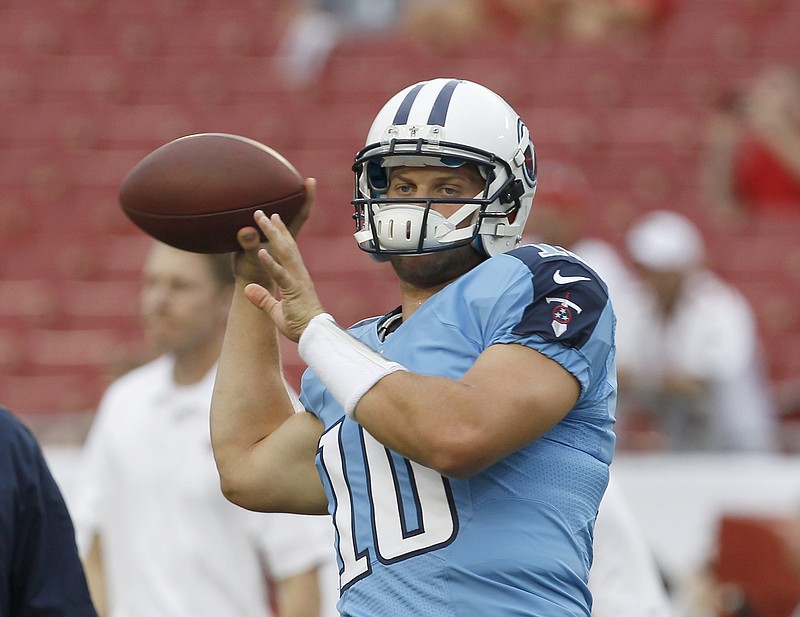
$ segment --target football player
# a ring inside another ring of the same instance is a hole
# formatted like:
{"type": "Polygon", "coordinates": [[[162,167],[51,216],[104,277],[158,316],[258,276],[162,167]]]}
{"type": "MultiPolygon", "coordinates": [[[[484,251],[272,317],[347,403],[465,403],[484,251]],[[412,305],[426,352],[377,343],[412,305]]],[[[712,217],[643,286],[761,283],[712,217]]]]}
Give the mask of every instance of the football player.
{"type": "MultiPolygon", "coordinates": [[[[587,587],[594,522],[612,462],[615,395],[614,316],[605,285],[587,265],[565,250],[546,245],[517,246],[532,205],[537,180],[534,150],[527,126],[501,97],[481,85],[457,79],[435,79],[402,89],[380,110],[356,159],[354,200],[358,247],[393,267],[403,297],[400,307],[343,330],[321,305],[292,234],[277,217],[256,213],[255,222],[269,240],[262,248],[254,226],[238,232],[242,250],[236,261],[237,286],[212,404],[213,442],[224,493],[237,504],[256,510],[331,514],[336,530],[335,550],[340,569],[340,612],[344,615],[442,616],[531,615],[552,617],[590,615],[591,595],[587,587]],[[295,412],[280,376],[279,334],[299,343],[299,353],[309,367],[302,381],[302,410],[295,412]]],[[[315,183],[306,183],[311,205],[315,183]]]]}

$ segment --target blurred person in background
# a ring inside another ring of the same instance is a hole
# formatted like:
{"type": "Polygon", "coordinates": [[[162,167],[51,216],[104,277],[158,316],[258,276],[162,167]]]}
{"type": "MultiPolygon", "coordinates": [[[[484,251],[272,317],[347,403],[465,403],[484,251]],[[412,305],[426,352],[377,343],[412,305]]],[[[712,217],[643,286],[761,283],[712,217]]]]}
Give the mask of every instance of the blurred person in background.
{"type": "MultiPolygon", "coordinates": [[[[800,226],[800,68],[789,65],[768,65],[757,74],[743,91],[727,97],[711,120],[709,129],[707,159],[704,169],[706,193],[714,209],[715,222],[735,231],[749,231],[748,224],[775,218],[768,232],[778,229],[790,234],[800,226]]],[[[780,415],[787,418],[800,416],[800,377],[790,376],[773,384],[775,403],[780,415]]],[[[773,251],[769,256],[773,268],[794,273],[793,258],[780,251],[773,251]]]]}
{"type": "Polygon", "coordinates": [[[614,476],[612,464],[612,473],[598,512],[593,541],[594,558],[589,578],[589,587],[593,596],[592,617],[672,617],[673,611],[670,599],[656,559],[624,492],[614,476]]]}
{"type": "Polygon", "coordinates": [[[233,288],[230,255],[201,255],[154,243],[144,263],[140,309],[145,333],[162,356],[120,377],[105,392],[85,446],[83,475],[73,508],[80,547],[85,557],[90,586],[100,612],[109,616],[190,617],[233,615],[240,617],[318,617],[321,613],[320,570],[328,555],[331,527],[328,518],[253,513],[231,504],[222,495],[211,449],[209,422],[211,394],[233,288]]]}
{"type": "Polygon", "coordinates": [[[638,270],[641,282],[631,289],[624,302],[618,304],[617,352],[620,395],[620,419],[625,419],[631,405],[649,415],[664,440],[662,447],[675,451],[710,451],[771,452],[777,449],[777,418],[762,365],[761,348],[751,307],[739,291],[722,280],[706,267],[704,241],[699,231],[689,219],[675,212],[660,210],[648,213],[633,223],[626,240],[628,254],[638,270]]]}
{"type": "Polygon", "coordinates": [[[365,35],[381,33],[393,24],[406,0],[307,0],[298,4],[276,52],[276,66],[289,86],[300,89],[313,86],[323,73],[329,58],[341,41],[352,35],[357,35],[361,40],[365,35]]]}
{"type": "MultiPolygon", "coordinates": [[[[592,617],[668,617],[672,614],[670,600],[656,560],[623,490],[615,480],[612,466],[612,474],[599,508],[594,536],[594,557],[588,585],[593,595],[592,617]]],[[[591,201],[588,181],[579,168],[569,164],[544,160],[539,165],[539,175],[542,180],[536,194],[536,207],[532,209],[522,243],[544,243],[568,249],[586,262],[607,284],[612,301],[616,305],[634,276],[610,242],[586,234],[591,201]]]]}
{"type": "Polygon", "coordinates": [[[495,38],[499,35],[505,38],[518,37],[528,43],[547,42],[558,39],[579,42],[602,43],[646,37],[659,27],[670,11],[674,0],[405,0],[402,25],[410,40],[425,45],[435,52],[450,53],[467,43],[495,38]]]}
{"type": "Polygon", "coordinates": [[[794,212],[800,217],[800,71],[795,66],[768,66],[757,76],[743,93],[728,97],[710,122],[705,177],[706,190],[719,220],[735,228],[754,218],[770,212],[794,212]]]}
{"type": "Polygon", "coordinates": [[[4,617],[96,617],[76,545],[73,524],[61,493],[44,458],[38,441],[25,425],[7,409],[0,407],[0,527],[0,614],[4,617]]]}

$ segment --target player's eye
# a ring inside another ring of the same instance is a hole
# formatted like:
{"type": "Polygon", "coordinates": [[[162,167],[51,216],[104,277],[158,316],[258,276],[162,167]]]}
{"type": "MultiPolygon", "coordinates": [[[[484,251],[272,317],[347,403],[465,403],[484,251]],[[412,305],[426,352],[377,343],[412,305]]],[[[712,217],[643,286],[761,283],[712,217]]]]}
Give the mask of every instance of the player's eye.
{"type": "Polygon", "coordinates": [[[449,183],[442,185],[438,188],[438,193],[444,197],[462,197],[468,192],[465,186],[457,183],[449,183]]]}
{"type": "Polygon", "coordinates": [[[397,194],[408,195],[412,194],[414,189],[413,185],[403,183],[399,183],[391,186],[391,190],[397,194]]]}

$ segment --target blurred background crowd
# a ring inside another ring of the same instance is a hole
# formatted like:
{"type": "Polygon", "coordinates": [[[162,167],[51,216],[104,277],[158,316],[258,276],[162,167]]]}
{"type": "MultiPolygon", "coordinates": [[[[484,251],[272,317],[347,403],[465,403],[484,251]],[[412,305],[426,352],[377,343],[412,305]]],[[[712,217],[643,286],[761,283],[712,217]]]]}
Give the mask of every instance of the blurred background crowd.
{"type": "MultiPolygon", "coordinates": [[[[390,310],[398,302],[386,266],[364,258],[352,239],[350,166],[375,112],[388,95],[415,81],[437,76],[469,78],[502,93],[530,126],[539,162],[539,186],[527,239],[558,244],[583,255],[607,279],[619,314],[620,398],[618,432],[622,467],[637,456],[770,455],[794,465],[800,453],[800,48],[800,3],[790,0],[250,0],[233,3],[210,0],[56,0],[46,3],[0,0],[0,402],[22,416],[48,446],[80,447],[109,381],[156,355],[142,336],[137,305],[141,265],[151,243],[123,214],[116,200],[120,181],[145,154],[176,137],[197,132],[231,132],[257,139],[282,152],[304,175],[319,178],[319,205],[299,240],[323,301],[342,324],[390,310]]],[[[723,517],[714,531],[721,543],[695,582],[725,576],[737,586],[700,585],[712,599],[691,614],[787,617],[800,600],[800,584],[789,560],[776,564],[792,541],[790,517],[768,511],[763,517],[723,517]],[[753,583],[768,560],[772,565],[768,582],[753,583]]],[[[296,388],[303,368],[294,348],[286,347],[287,381],[296,388]]],[[[777,490],[800,511],[800,482],[777,490]]]]}

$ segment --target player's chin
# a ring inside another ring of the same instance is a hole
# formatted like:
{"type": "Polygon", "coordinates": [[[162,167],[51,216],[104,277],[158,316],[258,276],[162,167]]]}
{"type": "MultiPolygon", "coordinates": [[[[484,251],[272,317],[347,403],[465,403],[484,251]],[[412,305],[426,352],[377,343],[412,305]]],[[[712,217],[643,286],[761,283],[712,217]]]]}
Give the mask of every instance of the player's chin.
{"type": "Polygon", "coordinates": [[[470,246],[464,246],[418,255],[391,255],[389,260],[399,278],[403,281],[418,288],[423,289],[437,287],[447,283],[466,273],[480,263],[484,259],[470,246]]]}

